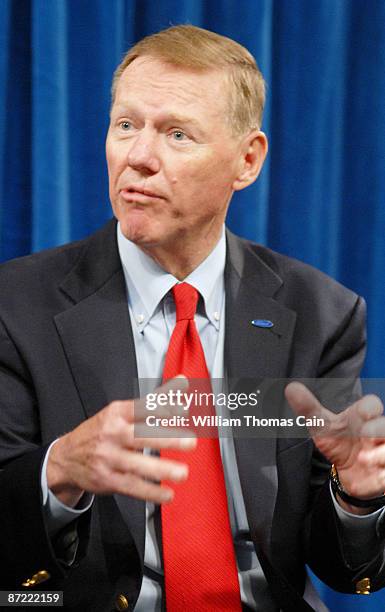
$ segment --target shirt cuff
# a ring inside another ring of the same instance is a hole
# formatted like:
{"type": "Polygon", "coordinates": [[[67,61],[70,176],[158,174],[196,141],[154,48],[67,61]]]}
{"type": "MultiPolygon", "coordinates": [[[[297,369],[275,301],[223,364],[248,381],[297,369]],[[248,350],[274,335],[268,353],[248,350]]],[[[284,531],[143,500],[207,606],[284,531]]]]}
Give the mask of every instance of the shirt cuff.
{"type": "Polygon", "coordinates": [[[364,527],[376,527],[379,518],[384,514],[385,508],[381,508],[370,513],[362,515],[357,515],[349,512],[340,506],[333,491],[330,482],[329,484],[332,500],[338,516],[344,525],[354,527],[360,528],[364,527]]]}
{"type": "Polygon", "coordinates": [[[52,537],[61,529],[90,509],[94,500],[95,495],[85,492],[75,508],[70,507],[62,503],[52,492],[48,487],[47,478],[47,473],[46,473],[49,454],[53,446],[57,441],[56,439],[48,448],[43,464],[41,474],[41,485],[43,505],[49,537],[52,537]]]}

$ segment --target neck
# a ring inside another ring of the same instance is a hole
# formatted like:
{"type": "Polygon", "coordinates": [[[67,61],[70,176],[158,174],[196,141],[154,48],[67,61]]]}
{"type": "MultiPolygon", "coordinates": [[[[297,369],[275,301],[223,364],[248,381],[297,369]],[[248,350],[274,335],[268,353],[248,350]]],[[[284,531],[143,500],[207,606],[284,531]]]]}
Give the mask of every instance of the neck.
{"type": "Polygon", "coordinates": [[[220,229],[220,232],[209,240],[204,242],[202,241],[198,244],[180,244],[176,243],[172,245],[170,249],[163,247],[139,247],[156,262],[159,266],[179,280],[182,281],[208,257],[219,241],[222,229],[220,229]]]}

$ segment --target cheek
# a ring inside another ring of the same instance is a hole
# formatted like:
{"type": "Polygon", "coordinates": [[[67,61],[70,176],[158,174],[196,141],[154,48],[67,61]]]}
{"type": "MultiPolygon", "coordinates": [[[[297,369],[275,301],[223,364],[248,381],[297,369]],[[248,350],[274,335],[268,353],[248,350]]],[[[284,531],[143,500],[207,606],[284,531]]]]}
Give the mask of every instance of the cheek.
{"type": "Polygon", "coordinates": [[[111,186],[114,184],[125,167],[125,157],[122,151],[119,151],[116,146],[108,145],[107,143],[106,150],[106,155],[107,165],[109,180],[111,186]]]}
{"type": "Polygon", "coordinates": [[[110,154],[111,155],[107,155],[107,165],[108,175],[110,187],[112,186],[112,182],[116,173],[115,167],[116,169],[116,164],[112,155],[110,154]]]}
{"type": "Polygon", "coordinates": [[[195,189],[201,189],[207,183],[211,182],[213,175],[213,167],[212,160],[208,159],[204,162],[200,159],[189,159],[184,161],[181,165],[173,168],[170,174],[170,181],[172,185],[177,188],[182,188],[186,191],[192,191],[195,189]]]}
{"type": "Polygon", "coordinates": [[[118,156],[116,156],[110,155],[108,159],[107,163],[109,174],[112,177],[116,177],[119,173],[122,165],[120,161],[118,156]]]}
{"type": "MultiPolygon", "coordinates": [[[[220,151],[212,151],[208,154],[204,153],[191,156],[182,160],[175,158],[165,171],[166,179],[171,187],[173,195],[173,211],[175,215],[186,214],[186,208],[192,214],[191,206],[192,202],[201,203],[204,207],[207,213],[211,213],[226,206],[231,195],[235,172],[234,163],[234,155],[225,155],[220,151]]],[[[199,209],[202,215],[202,205],[199,209]]]]}
{"type": "Polygon", "coordinates": [[[218,199],[229,193],[233,182],[231,164],[226,160],[222,163],[217,160],[210,160],[202,166],[196,169],[191,168],[187,175],[191,190],[199,191],[200,195],[206,202],[209,206],[218,204],[218,199]]]}

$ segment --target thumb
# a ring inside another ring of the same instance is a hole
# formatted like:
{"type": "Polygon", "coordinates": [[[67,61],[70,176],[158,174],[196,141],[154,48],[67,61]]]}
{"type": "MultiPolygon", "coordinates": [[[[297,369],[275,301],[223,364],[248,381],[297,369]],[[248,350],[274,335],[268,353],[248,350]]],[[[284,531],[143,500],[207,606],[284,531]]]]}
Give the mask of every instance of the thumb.
{"type": "MultiPolygon", "coordinates": [[[[285,396],[289,404],[297,416],[302,415],[306,418],[310,418],[314,417],[322,419],[325,424],[323,428],[324,430],[333,419],[335,415],[330,411],[323,407],[322,405],[313,393],[303,384],[299,382],[290,382],[285,389],[285,396]]],[[[312,427],[309,427],[309,429],[316,430],[312,427]]]]}

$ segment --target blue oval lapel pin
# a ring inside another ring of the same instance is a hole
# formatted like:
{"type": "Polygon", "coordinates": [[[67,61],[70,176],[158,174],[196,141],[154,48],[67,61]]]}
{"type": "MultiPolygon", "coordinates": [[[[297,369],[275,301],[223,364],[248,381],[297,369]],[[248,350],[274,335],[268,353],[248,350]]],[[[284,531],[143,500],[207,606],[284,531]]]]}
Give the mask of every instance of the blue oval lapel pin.
{"type": "Polygon", "coordinates": [[[270,328],[274,325],[272,321],[263,319],[256,319],[251,321],[252,325],[257,327],[264,328],[270,328]]]}

